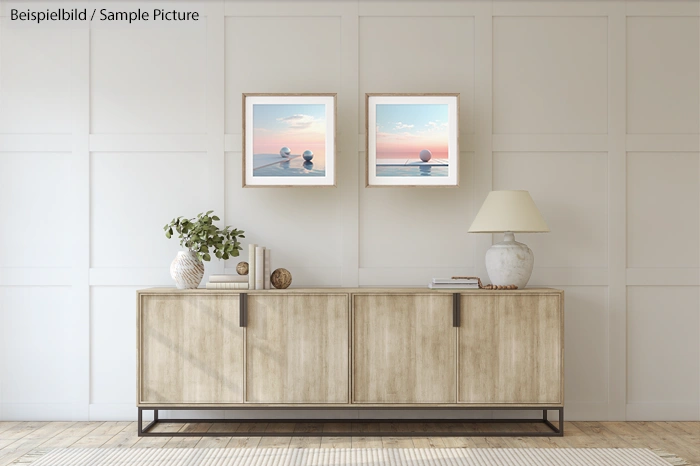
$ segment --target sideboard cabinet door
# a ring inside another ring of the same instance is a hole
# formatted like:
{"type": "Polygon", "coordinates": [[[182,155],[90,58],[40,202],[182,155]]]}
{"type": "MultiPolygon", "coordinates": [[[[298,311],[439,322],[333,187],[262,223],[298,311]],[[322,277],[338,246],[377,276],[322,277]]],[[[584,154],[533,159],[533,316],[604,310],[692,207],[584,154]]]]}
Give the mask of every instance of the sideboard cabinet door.
{"type": "Polygon", "coordinates": [[[453,326],[453,297],[447,294],[368,294],[354,294],[353,317],[353,403],[392,403],[399,404],[452,403],[456,402],[456,332],[453,326]]]}
{"type": "Polygon", "coordinates": [[[243,399],[243,330],[239,324],[239,300],[237,295],[196,294],[192,295],[172,294],[141,295],[139,319],[139,404],[167,405],[209,403],[241,403],[243,399]]]}
{"type": "Polygon", "coordinates": [[[461,295],[461,324],[459,330],[459,402],[472,403],[563,404],[563,307],[561,294],[515,294],[461,295]]]}
{"type": "Polygon", "coordinates": [[[315,403],[340,404],[349,403],[349,344],[349,295],[327,293],[311,294],[255,294],[251,292],[248,297],[248,314],[246,332],[246,403],[315,403]]]}

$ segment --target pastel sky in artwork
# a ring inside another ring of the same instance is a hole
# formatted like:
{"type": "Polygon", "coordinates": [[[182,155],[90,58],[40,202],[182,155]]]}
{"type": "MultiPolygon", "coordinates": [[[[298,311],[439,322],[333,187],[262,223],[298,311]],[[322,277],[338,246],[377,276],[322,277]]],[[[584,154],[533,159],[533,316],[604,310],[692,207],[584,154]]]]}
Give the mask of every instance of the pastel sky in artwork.
{"type": "Polygon", "coordinates": [[[289,147],[292,154],[300,154],[307,150],[313,151],[315,160],[325,156],[325,137],[326,127],[325,104],[254,104],[253,109],[253,154],[271,154],[278,153],[282,147],[289,147]]]}
{"type": "Polygon", "coordinates": [[[413,156],[419,154],[421,150],[427,149],[431,151],[434,157],[447,157],[448,149],[448,104],[377,104],[376,109],[376,123],[377,127],[376,150],[377,158],[413,156]]]}

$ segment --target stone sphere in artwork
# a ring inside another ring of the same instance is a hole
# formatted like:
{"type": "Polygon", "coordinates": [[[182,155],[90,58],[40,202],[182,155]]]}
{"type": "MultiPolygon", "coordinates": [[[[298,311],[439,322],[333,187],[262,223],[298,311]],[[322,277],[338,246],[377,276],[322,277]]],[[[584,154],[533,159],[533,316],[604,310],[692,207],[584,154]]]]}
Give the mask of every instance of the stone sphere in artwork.
{"type": "Polygon", "coordinates": [[[305,150],[302,155],[305,161],[311,161],[313,158],[313,152],[309,150],[305,150]]]}
{"type": "Polygon", "coordinates": [[[272,272],[270,279],[271,284],[277,289],[285,289],[289,287],[292,281],[292,275],[288,270],[283,268],[279,268],[272,272]]]}
{"type": "Polygon", "coordinates": [[[289,158],[291,154],[291,150],[287,147],[285,146],[280,149],[280,153],[281,157],[285,158],[289,158]]]}
{"type": "Polygon", "coordinates": [[[247,262],[243,261],[244,262],[239,262],[236,267],[236,270],[239,275],[248,275],[249,271],[249,265],[247,262]]]}
{"type": "Polygon", "coordinates": [[[427,162],[432,158],[432,154],[430,150],[424,149],[422,151],[421,149],[419,156],[422,162],[427,162]]]}

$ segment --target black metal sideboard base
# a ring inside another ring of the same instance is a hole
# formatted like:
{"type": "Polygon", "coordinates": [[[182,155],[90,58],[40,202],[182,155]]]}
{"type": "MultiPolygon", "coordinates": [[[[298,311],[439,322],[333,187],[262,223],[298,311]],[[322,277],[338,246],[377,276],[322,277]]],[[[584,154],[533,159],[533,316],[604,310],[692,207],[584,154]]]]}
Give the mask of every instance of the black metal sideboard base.
{"type": "MultiPolygon", "coordinates": [[[[261,409],[252,407],[241,408],[184,408],[160,407],[138,408],[138,437],[147,436],[158,437],[321,437],[379,436],[408,437],[422,436],[445,437],[564,437],[564,407],[534,407],[456,408],[463,409],[527,411],[542,411],[542,418],[528,419],[169,419],[161,420],[158,416],[159,410],[202,410],[261,409]],[[495,424],[524,423],[545,424],[550,431],[526,431],[492,432],[470,431],[406,431],[402,432],[392,431],[351,432],[284,432],[262,431],[220,432],[153,432],[154,427],[159,424],[174,423],[249,423],[345,423],[349,424],[386,423],[486,423],[495,424]],[[154,412],[154,420],[143,427],[143,410],[154,412]],[[548,413],[550,411],[558,411],[558,427],[548,420],[548,413]]],[[[432,409],[447,409],[454,410],[455,408],[428,408],[432,409]]],[[[388,408],[389,409],[410,409],[408,408],[388,408]]],[[[386,408],[371,408],[385,410],[386,408]]],[[[353,409],[351,408],[336,408],[340,409],[353,409]]]]}

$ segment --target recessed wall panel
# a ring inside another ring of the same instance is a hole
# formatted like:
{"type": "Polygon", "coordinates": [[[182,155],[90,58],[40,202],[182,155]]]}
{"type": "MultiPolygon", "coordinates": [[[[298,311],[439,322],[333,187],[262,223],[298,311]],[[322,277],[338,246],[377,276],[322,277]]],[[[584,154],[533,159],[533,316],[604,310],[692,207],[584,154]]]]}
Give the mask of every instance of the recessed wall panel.
{"type": "Polygon", "coordinates": [[[99,286],[91,288],[90,331],[90,373],[91,387],[90,402],[94,404],[102,403],[106,404],[133,403],[136,384],[136,346],[135,313],[136,290],[144,287],[121,287],[99,286]]]}
{"type": "Polygon", "coordinates": [[[699,22],[697,17],[649,17],[638,16],[627,18],[627,132],[634,134],[698,134],[700,119],[700,87],[698,83],[700,79],[699,22]]]}
{"type": "Polygon", "coordinates": [[[609,320],[607,287],[599,286],[560,286],[565,292],[565,401],[577,403],[606,403],[608,399],[608,369],[609,349],[608,340],[609,336],[608,321],[609,320]]]}
{"type": "Polygon", "coordinates": [[[700,175],[700,158],[698,153],[644,153],[627,153],[627,267],[698,267],[700,258],[700,175]]]}
{"type": "Polygon", "coordinates": [[[634,286],[627,289],[627,403],[681,403],[686,402],[697,403],[700,386],[700,349],[698,345],[700,334],[699,288],[692,286],[652,286],[646,287],[634,286]]]}
{"type": "Polygon", "coordinates": [[[469,16],[459,17],[361,17],[359,38],[360,70],[360,128],[364,133],[364,93],[460,93],[460,132],[465,133],[474,133],[474,18],[469,16]]]}
{"type": "Polygon", "coordinates": [[[189,218],[210,210],[213,203],[208,186],[210,179],[205,153],[165,153],[161,152],[145,153],[91,153],[91,267],[168,267],[180,249],[176,235],[171,239],[165,238],[163,226],[174,218],[182,215],[189,218]]]}
{"type": "Polygon", "coordinates": [[[0,380],[0,391],[2,395],[2,403],[12,404],[17,403],[40,404],[77,402],[83,387],[78,383],[78,372],[81,367],[80,340],[84,335],[80,335],[79,317],[73,305],[71,287],[0,287],[0,366],[2,373],[0,380]]]}
{"type": "Polygon", "coordinates": [[[242,125],[242,93],[338,93],[341,89],[341,17],[277,17],[226,17],[226,133],[240,134],[242,125]]]}
{"type": "Polygon", "coordinates": [[[0,218],[6,219],[7,224],[0,234],[0,267],[69,267],[72,263],[72,228],[74,217],[71,164],[71,155],[66,153],[0,152],[0,218]]]}
{"type": "MultiPolygon", "coordinates": [[[[607,267],[608,224],[607,153],[569,153],[502,152],[493,154],[493,190],[528,189],[550,229],[550,233],[516,234],[516,239],[528,245],[533,251],[535,258],[535,267],[607,267]]],[[[494,234],[494,242],[502,241],[502,234],[494,234]]]]}
{"type": "Polygon", "coordinates": [[[498,134],[607,134],[608,97],[607,92],[607,17],[494,17],[493,22],[493,133],[498,134]]]}
{"type": "Polygon", "coordinates": [[[90,31],[90,101],[92,133],[140,133],[183,134],[204,133],[206,126],[206,73],[207,65],[206,30],[206,19],[178,27],[131,27],[95,28],[90,31]]]}
{"type": "MultiPolygon", "coordinates": [[[[71,108],[71,31],[67,29],[32,27],[3,27],[0,31],[0,133],[68,133],[72,132],[71,108]]],[[[9,24],[9,19],[3,22],[9,24]]]]}

